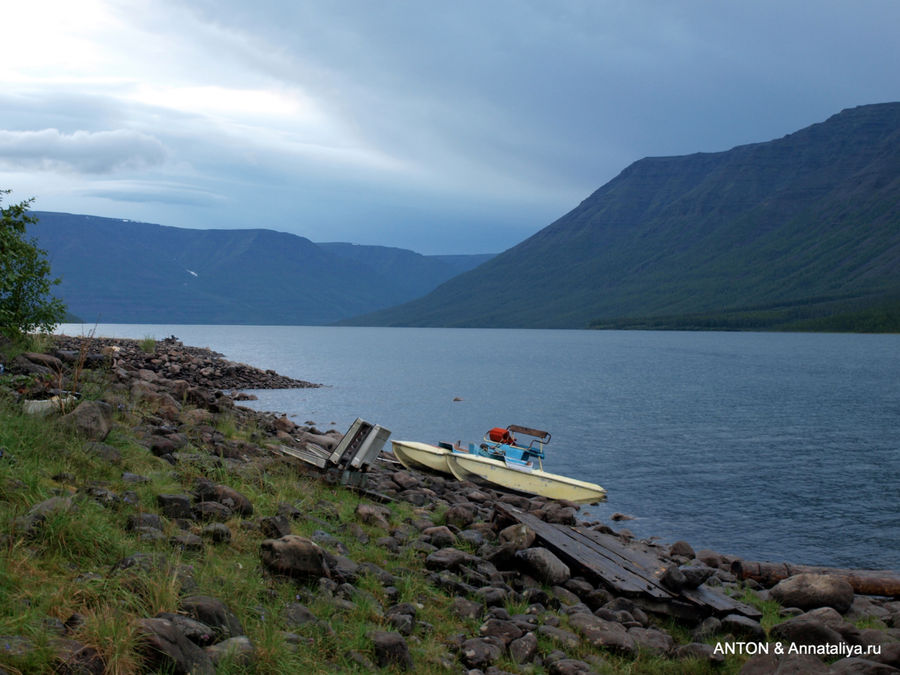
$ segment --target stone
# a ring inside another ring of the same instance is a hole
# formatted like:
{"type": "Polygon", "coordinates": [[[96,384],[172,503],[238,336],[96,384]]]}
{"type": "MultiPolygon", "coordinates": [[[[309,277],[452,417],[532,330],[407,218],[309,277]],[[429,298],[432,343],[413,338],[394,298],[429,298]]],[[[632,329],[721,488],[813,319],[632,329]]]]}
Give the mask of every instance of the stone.
{"type": "Polygon", "coordinates": [[[578,659],[566,658],[553,661],[550,665],[548,672],[552,675],[593,675],[596,671],[587,663],[578,659]]]}
{"type": "Polygon", "coordinates": [[[474,505],[467,503],[456,504],[450,507],[445,514],[445,521],[448,526],[453,526],[459,529],[464,529],[474,521],[478,511],[474,505]]]}
{"type": "Polygon", "coordinates": [[[633,640],[636,646],[639,648],[660,656],[664,656],[670,653],[674,649],[675,643],[674,639],[667,633],[661,630],[653,628],[633,627],[628,629],[628,634],[633,640]]]}
{"type": "Polygon", "coordinates": [[[814,618],[806,616],[795,617],[773,627],[770,632],[771,638],[789,643],[794,643],[802,645],[822,645],[831,644],[836,645],[845,643],[840,633],[814,618]]]}
{"type": "Polygon", "coordinates": [[[203,647],[213,644],[216,638],[215,631],[209,626],[202,622],[184,615],[170,612],[159,612],[155,618],[164,619],[173,623],[182,633],[186,637],[192,642],[199,646],[203,647]]]}
{"type": "Polygon", "coordinates": [[[68,512],[75,508],[71,497],[55,496],[33,505],[26,514],[15,519],[14,524],[15,530],[22,533],[29,538],[37,536],[43,523],[49,516],[68,512]]]}
{"type": "Polygon", "coordinates": [[[483,669],[489,666],[503,654],[503,647],[501,643],[495,639],[487,638],[471,638],[463,642],[460,651],[460,658],[464,665],[469,668],[474,668],[483,669]]]}
{"type": "Polygon", "coordinates": [[[218,502],[210,501],[204,501],[193,506],[192,511],[195,520],[207,522],[211,521],[223,523],[229,520],[233,514],[232,510],[227,506],[218,502]]]}
{"type": "Polygon", "coordinates": [[[510,657],[515,663],[520,664],[532,663],[538,651],[538,641],[534,632],[527,632],[517,639],[514,639],[508,646],[510,657]]]}
{"type": "Polygon", "coordinates": [[[670,590],[677,592],[679,592],[686,587],[687,579],[677,565],[669,565],[660,577],[660,583],[670,590]]]}
{"type": "Polygon", "coordinates": [[[569,622],[592,646],[606,648],[626,656],[630,656],[636,653],[637,646],[635,640],[624,626],[618,623],[606,621],[590,614],[581,614],[570,615],[569,622]]]}
{"type": "Polygon", "coordinates": [[[187,615],[211,627],[220,639],[224,639],[244,635],[244,630],[239,620],[221,600],[208,596],[197,595],[184,598],[180,604],[180,610],[187,615]]]}
{"type": "Polygon", "coordinates": [[[99,401],[82,401],[72,412],[60,418],[60,424],[84,436],[90,440],[99,441],[105,440],[112,428],[112,408],[109,404],[99,401]]]}
{"type": "Polygon", "coordinates": [[[230,542],[232,538],[232,532],[224,523],[212,523],[203,527],[201,533],[201,537],[209,539],[214,543],[219,544],[226,544],[230,542]]]}
{"type": "Polygon", "coordinates": [[[501,545],[507,545],[514,551],[524,550],[532,546],[535,540],[536,536],[535,532],[523,524],[516,524],[507,527],[500,531],[498,537],[501,545]]]}
{"type": "Polygon", "coordinates": [[[900,669],[875,661],[860,657],[851,657],[838,660],[826,671],[830,674],[845,675],[896,675],[900,673],[900,669]]]}
{"type": "Polygon", "coordinates": [[[714,646],[706,643],[693,642],[688,644],[677,647],[673,653],[674,658],[681,660],[686,659],[701,659],[711,663],[720,664],[724,662],[724,654],[716,653],[714,646]]]}
{"type": "Polygon", "coordinates": [[[456,541],[456,536],[447,526],[435,526],[424,529],[421,533],[428,537],[431,544],[439,548],[451,547],[456,541]]]}
{"type": "Polygon", "coordinates": [[[191,505],[191,499],[189,495],[183,494],[159,494],[157,497],[157,504],[165,517],[173,520],[180,519],[193,520],[194,516],[191,505]]]}
{"type": "Polygon", "coordinates": [[[233,667],[250,668],[255,661],[255,647],[247,636],[241,635],[226,639],[213,645],[206,647],[205,651],[215,666],[226,663],[233,667]]]}
{"type": "Polygon", "coordinates": [[[505,647],[514,640],[520,638],[524,633],[513,621],[491,618],[481,625],[479,629],[479,634],[483,637],[495,637],[501,640],[505,647]]]}
{"type": "Polygon", "coordinates": [[[571,577],[570,568],[562,562],[557,556],[547,549],[540,547],[533,547],[516,552],[516,558],[524,563],[527,570],[534,574],[540,580],[550,585],[561,585],[571,577]]]}
{"type": "Polygon", "coordinates": [[[262,542],[260,548],[260,556],[264,567],[273,572],[297,578],[304,579],[329,576],[329,570],[327,564],[327,554],[321,547],[309,539],[295,535],[287,535],[277,539],[267,539],[262,542]]]}
{"type": "Polygon", "coordinates": [[[285,606],[282,615],[286,624],[290,627],[298,627],[310,623],[314,623],[318,621],[317,617],[304,605],[294,602],[285,606]]]}
{"type": "Polygon", "coordinates": [[[54,653],[56,664],[53,672],[60,675],[104,675],[106,671],[104,662],[99,652],[93,647],[89,647],[76,640],[60,638],[53,638],[47,642],[54,653]]]}
{"type": "Polygon", "coordinates": [[[854,595],[853,589],[849,582],[838,576],[822,574],[799,574],[787,578],[781,581],[770,590],[771,597],[786,607],[796,607],[805,610],[828,606],[833,608],[842,614],[846,613],[853,603],[854,595]]]}
{"type": "Polygon", "coordinates": [[[484,607],[481,603],[474,602],[463,597],[455,597],[451,603],[451,610],[458,618],[465,619],[478,619],[482,615],[484,607]]]}
{"type": "Polygon", "coordinates": [[[552,641],[562,646],[573,649],[579,647],[581,642],[578,636],[574,633],[570,631],[550,625],[545,624],[538,627],[537,632],[540,635],[548,638],[552,641]]]}
{"type": "Polygon", "coordinates": [[[137,620],[137,631],[140,641],[139,652],[143,654],[149,667],[155,670],[163,670],[180,674],[203,675],[215,675],[215,667],[209,656],[199,647],[186,638],[174,623],[165,619],[158,618],[137,620]]]}
{"type": "Polygon", "coordinates": [[[697,588],[707,581],[709,578],[715,574],[715,569],[702,564],[693,563],[695,564],[683,565],[679,569],[685,579],[684,588],[693,589],[697,588]]]}
{"type": "Polygon", "coordinates": [[[204,546],[201,537],[189,532],[183,532],[169,538],[169,543],[172,547],[186,551],[202,551],[204,546]]]}
{"type": "Polygon", "coordinates": [[[377,667],[396,667],[403,671],[413,669],[413,661],[406,642],[401,634],[394,632],[375,630],[370,635],[374,649],[377,667]]]}
{"type": "Polygon", "coordinates": [[[96,456],[111,464],[120,465],[122,461],[122,454],[118,449],[110,445],[100,442],[92,441],[84,444],[83,448],[86,453],[96,456]]]}
{"type": "Polygon", "coordinates": [[[356,516],[364,523],[386,530],[390,530],[390,519],[391,513],[389,509],[378,505],[362,503],[356,509],[356,516]]]}
{"type": "Polygon", "coordinates": [[[721,619],[721,630],[726,631],[740,638],[745,638],[749,641],[766,642],[766,635],[765,631],[759,622],[744,616],[737,614],[730,614],[721,619]]]}
{"type": "Polygon", "coordinates": [[[263,533],[267,538],[276,539],[291,535],[291,529],[290,522],[284,515],[278,515],[261,518],[259,524],[263,533]]]}
{"type": "Polygon", "coordinates": [[[430,554],[426,557],[425,564],[428,569],[435,570],[455,570],[464,565],[470,563],[474,560],[474,556],[470,554],[455,548],[449,547],[441,549],[430,554]]]}
{"type": "Polygon", "coordinates": [[[669,552],[669,557],[681,557],[689,559],[694,559],[696,556],[693,548],[687,541],[679,540],[671,545],[669,552]]]}
{"type": "Polygon", "coordinates": [[[249,517],[253,515],[254,509],[250,499],[232,487],[222,484],[216,484],[204,478],[199,478],[195,481],[194,494],[198,501],[213,501],[224,505],[243,517],[249,517]]]}

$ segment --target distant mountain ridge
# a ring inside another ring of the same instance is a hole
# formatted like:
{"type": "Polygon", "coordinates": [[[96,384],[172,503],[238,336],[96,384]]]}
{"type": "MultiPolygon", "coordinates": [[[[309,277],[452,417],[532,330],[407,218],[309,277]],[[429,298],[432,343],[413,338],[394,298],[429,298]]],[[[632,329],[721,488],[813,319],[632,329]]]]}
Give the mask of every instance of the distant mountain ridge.
{"type": "Polygon", "coordinates": [[[824,121],[773,141],[740,146],[724,152],[643,159],[631,165],[564,216],[526,240],[475,269],[446,282],[421,299],[345,322],[355,325],[531,327],[799,328],[847,330],[900,330],[900,102],[850,108],[824,121]]]}
{"type": "Polygon", "coordinates": [[[33,211],[39,222],[28,230],[48,253],[53,275],[63,280],[54,292],[67,303],[69,311],[90,323],[191,323],[316,325],[397,304],[421,295],[455,275],[481,263],[486,256],[460,256],[451,261],[399,249],[345,244],[316,244],[301,236],[264,229],[228,230],[198,230],[84,215],[33,211]]]}

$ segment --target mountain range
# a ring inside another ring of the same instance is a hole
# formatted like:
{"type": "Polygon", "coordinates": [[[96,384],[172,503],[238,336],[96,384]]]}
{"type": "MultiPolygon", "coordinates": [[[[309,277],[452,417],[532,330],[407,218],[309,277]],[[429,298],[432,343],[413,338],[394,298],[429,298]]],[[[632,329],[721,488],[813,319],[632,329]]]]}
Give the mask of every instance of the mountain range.
{"type": "Polygon", "coordinates": [[[347,322],[370,325],[521,327],[701,328],[863,330],[900,330],[900,102],[856,107],[777,140],[741,146],[724,152],[648,158],[635,162],[554,223],[486,263],[439,286],[425,297],[347,322]]]}
{"type": "Polygon", "coordinates": [[[402,249],[341,243],[314,243],[303,237],[265,229],[195,230],[65,213],[35,212],[39,222],[29,230],[49,254],[54,276],[62,277],[58,295],[86,322],[173,323],[315,324],[478,327],[758,329],[900,331],[900,102],[854,107],[780,139],[741,146],[722,152],[647,158],[635,162],[561,218],[514,247],[496,256],[424,256],[402,249]]]}
{"type": "Polygon", "coordinates": [[[31,214],[39,220],[28,231],[48,254],[53,276],[63,280],[54,293],[66,302],[70,312],[88,323],[314,324],[324,324],[419,297],[446,280],[486,260],[490,255],[456,256],[425,256],[404,249],[336,243],[317,244],[300,236],[266,229],[204,230],[181,228],[85,215],[36,211],[31,214]]]}

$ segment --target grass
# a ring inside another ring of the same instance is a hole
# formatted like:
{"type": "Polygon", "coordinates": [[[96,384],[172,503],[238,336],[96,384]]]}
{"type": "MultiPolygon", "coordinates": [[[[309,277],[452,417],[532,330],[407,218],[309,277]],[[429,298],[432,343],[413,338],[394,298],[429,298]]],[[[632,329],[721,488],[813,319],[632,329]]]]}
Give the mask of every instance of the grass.
{"type": "Polygon", "coordinates": [[[146,336],[138,342],[139,347],[144,353],[151,354],[155,353],[157,342],[152,336],[146,336]]]}

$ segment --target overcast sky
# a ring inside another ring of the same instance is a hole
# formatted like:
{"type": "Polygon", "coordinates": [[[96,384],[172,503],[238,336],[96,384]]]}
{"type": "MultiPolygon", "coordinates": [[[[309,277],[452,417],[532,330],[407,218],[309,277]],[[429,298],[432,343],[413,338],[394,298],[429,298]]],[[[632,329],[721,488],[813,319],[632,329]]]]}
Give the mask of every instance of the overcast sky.
{"type": "Polygon", "coordinates": [[[4,4],[0,45],[0,188],[13,189],[12,201],[37,197],[33,209],[74,212],[198,228],[262,227],[295,233],[315,240],[403,246],[424,253],[501,252],[544,227],[641,157],[712,151],[777,138],[856,105],[900,100],[900,2],[896,0],[465,0],[254,0],[30,0],[4,4]]]}

